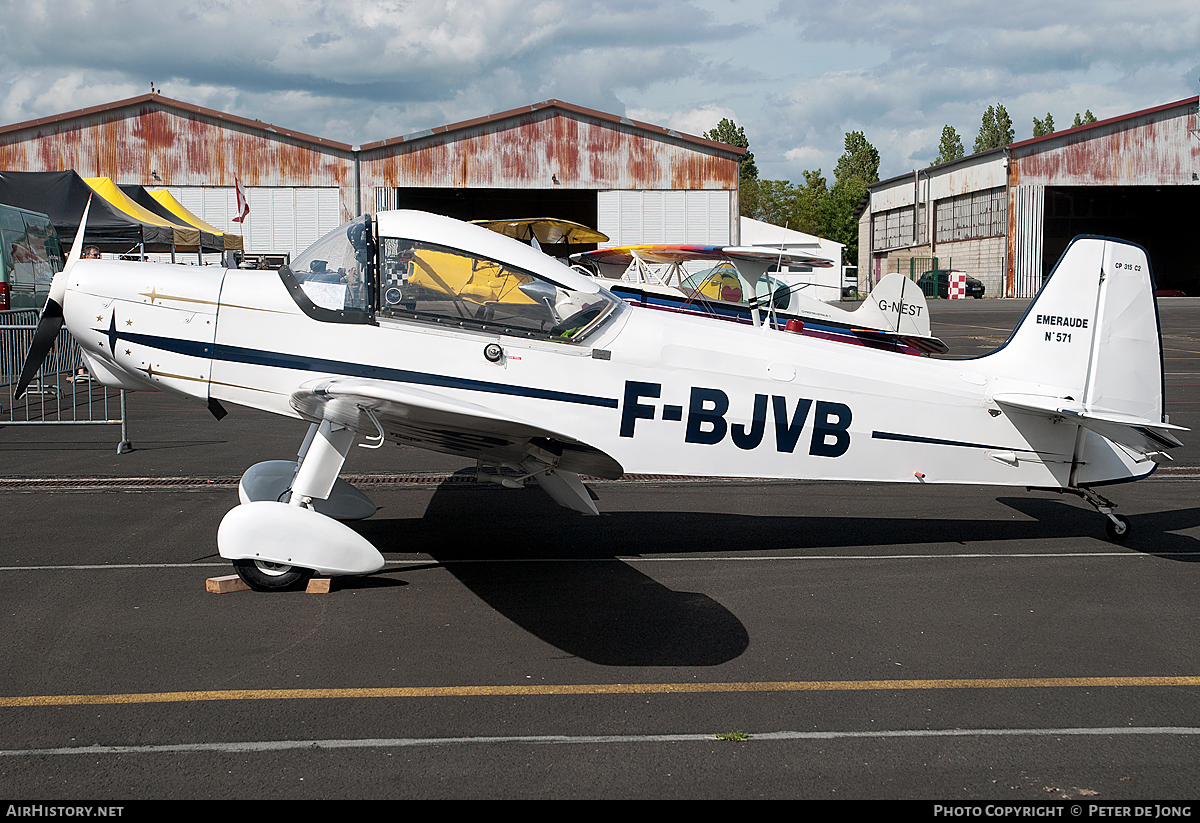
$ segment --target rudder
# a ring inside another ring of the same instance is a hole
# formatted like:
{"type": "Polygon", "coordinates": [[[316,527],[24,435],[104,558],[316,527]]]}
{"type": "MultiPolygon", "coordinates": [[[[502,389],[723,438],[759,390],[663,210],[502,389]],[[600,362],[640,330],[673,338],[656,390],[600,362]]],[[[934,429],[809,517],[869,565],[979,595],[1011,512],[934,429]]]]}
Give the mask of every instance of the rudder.
{"type": "MultiPolygon", "coordinates": [[[[1161,343],[1150,263],[1143,247],[1109,238],[1083,237],[1074,239],[1005,345],[982,360],[991,367],[993,399],[1007,412],[1039,415],[1071,422],[1125,448],[1140,461],[1182,444],[1171,433],[1182,429],[1164,422],[1161,343]]],[[[1093,468],[1083,469],[1085,441],[1078,441],[1074,458],[1080,479],[1093,473],[1093,468]]]]}

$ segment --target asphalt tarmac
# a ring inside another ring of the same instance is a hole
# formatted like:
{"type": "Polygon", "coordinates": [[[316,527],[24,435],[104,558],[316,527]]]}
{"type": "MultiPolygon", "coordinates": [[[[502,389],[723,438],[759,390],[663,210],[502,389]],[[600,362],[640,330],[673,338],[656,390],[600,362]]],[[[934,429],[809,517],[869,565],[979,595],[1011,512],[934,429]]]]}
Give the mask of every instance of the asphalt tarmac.
{"type": "MultiPolygon", "coordinates": [[[[1073,498],[1016,489],[738,481],[625,481],[592,483],[602,516],[587,519],[556,507],[537,487],[513,490],[461,482],[465,461],[407,449],[353,450],[344,473],[357,476],[382,510],[356,526],[390,561],[379,574],[340,581],[329,594],[207,594],[205,579],[232,571],[215,552],[216,525],[237,500],[234,479],[253,461],[293,456],[305,426],[236,408],[220,423],[202,409],[162,395],[134,394],[129,399],[131,453],[117,456],[115,428],[9,427],[0,432],[0,496],[7,514],[0,563],[5,666],[0,667],[0,798],[20,802],[228,798],[888,798],[971,803],[1091,808],[1135,801],[1170,803],[1200,798],[1200,563],[1200,456],[1189,433],[1175,463],[1148,480],[1107,490],[1134,527],[1127,543],[1109,543],[1101,516],[1073,498]]],[[[1200,299],[1160,301],[1170,422],[1200,429],[1200,299]]],[[[1027,301],[934,301],[932,324],[956,357],[974,356],[1003,343],[1027,301]]]]}

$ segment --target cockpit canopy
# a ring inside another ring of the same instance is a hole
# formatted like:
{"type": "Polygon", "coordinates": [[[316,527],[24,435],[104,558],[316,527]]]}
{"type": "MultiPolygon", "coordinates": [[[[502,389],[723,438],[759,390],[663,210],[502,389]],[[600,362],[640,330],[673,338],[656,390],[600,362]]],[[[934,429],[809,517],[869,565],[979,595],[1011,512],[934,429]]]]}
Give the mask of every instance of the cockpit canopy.
{"type": "Polygon", "coordinates": [[[381,317],[492,333],[571,342],[586,338],[621,310],[622,302],[588,279],[526,245],[479,227],[436,215],[403,211],[381,213],[375,223],[367,216],[359,217],[325,236],[279,272],[300,306],[312,317],[330,322],[374,322],[381,317]]]}
{"type": "Polygon", "coordinates": [[[371,307],[370,287],[375,255],[371,238],[370,217],[365,215],[341,226],[323,237],[295,258],[286,268],[305,295],[316,307],[330,311],[368,312],[371,307]]]}

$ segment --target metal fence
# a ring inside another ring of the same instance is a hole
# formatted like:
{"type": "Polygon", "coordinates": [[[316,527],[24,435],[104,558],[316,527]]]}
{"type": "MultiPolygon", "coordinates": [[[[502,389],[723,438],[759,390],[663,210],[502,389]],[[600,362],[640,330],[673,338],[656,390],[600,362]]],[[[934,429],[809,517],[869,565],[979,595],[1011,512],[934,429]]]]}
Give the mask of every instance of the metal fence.
{"type": "Polygon", "coordinates": [[[83,363],[78,344],[65,328],[61,331],[49,355],[24,395],[14,403],[13,396],[26,355],[31,347],[40,312],[36,309],[0,310],[0,426],[25,425],[120,425],[120,434],[117,454],[133,450],[128,438],[125,391],[109,389],[82,372],[83,363]]]}
{"type": "Polygon", "coordinates": [[[952,260],[948,257],[914,257],[909,260],[909,278],[921,285],[924,296],[928,298],[937,298],[939,294],[939,277],[935,275],[922,281],[922,276],[927,272],[952,269],[952,260]]]}

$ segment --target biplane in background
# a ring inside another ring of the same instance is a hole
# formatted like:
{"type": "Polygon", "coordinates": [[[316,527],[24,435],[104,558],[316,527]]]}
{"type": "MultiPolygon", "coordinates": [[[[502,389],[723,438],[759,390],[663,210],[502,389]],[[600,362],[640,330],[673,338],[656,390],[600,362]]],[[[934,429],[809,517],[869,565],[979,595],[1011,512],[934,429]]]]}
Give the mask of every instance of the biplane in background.
{"type": "Polygon", "coordinates": [[[584,245],[591,245],[607,242],[610,238],[603,233],[579,223],[556,218],[525,218],[504,220],[474,220],[472,223],[509,237],[524,241],[537,248],[549,245],[561,245],[566,247],[584,245]]]}
{"type": "Polygon", "coordinates": [[[216,535],[219,550],[253,589],[276,590],[298,586],[313,574],[367,574],[385,565],[379,550],[339,520],[369,517],[376,506],[338,475],[356,438],[375,448],[389,441],[477,459],[479,479],[510,485],[531,477],[559,504],[585,514],[599,513],[580,475],[614,478],[630,473],[1015,486],[1072,492],[1104,514],[1112,538],[1128,535],[1128,523],[1093,487],[1146,477],[1168,450],[1181,444],[1163,413],[1161,350],[1149,263],[1141,247],[1099,237],[1074,240],[1005,346],[971,361],[935,360],[787,332],[770,323],[742,324],[630,305],[592,279],[524,244],[483,228],[432,214],[399,210],[359,218],[329,234],[278,272],[80,259],[82,226],[64,271],[56,274],[15,394],[29,386],[64,323],[78,341],[92,375],[107,385],[134,390],[164,390],[196,399],[220,418],[228,402],[310,422],[296,461],[268,461],[248,468],[238,489],[242,502],[225,516],[216,535]]]}
{"type": "Polygon", "coordinates": [[[856,310],[847,311],[803,292],[816,287],[773,269],[800,267],[828,268],[834,262],[812,255],[757,246],[749,247],[690,245],[643,245],[608,248],[575,254],[570,259],[602,279],[605,286],[633,304],[662,310],[703,315],[754,325],[765,323],[784,331],[875,348],[914,354],[944,354],[949,348],[931,333],[926,300],[920,288],[901,274],[886,275],[856,310]]]}

